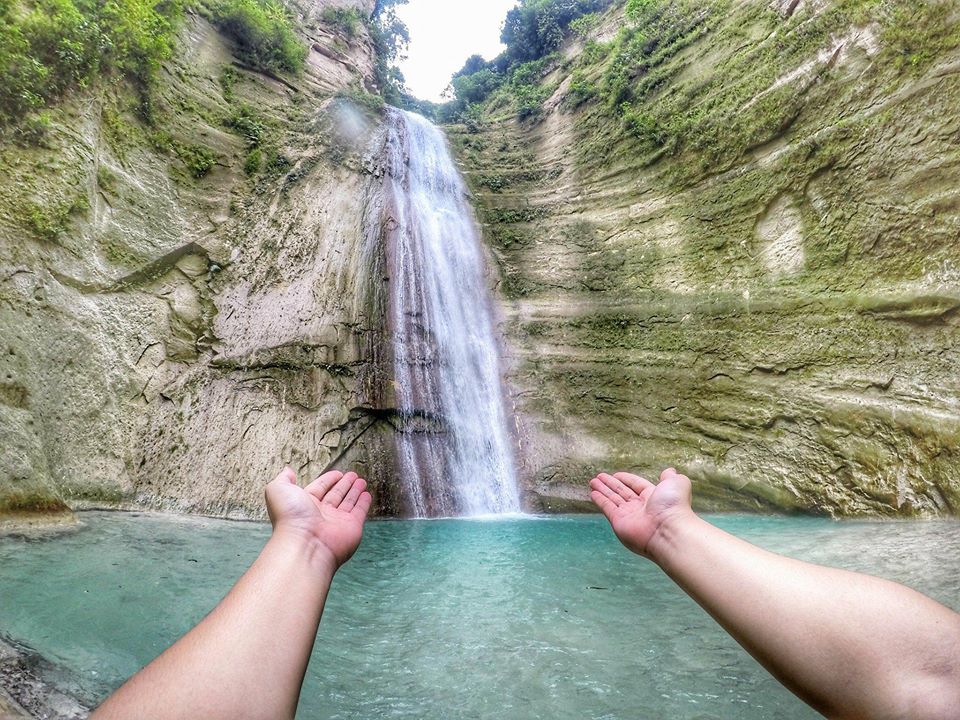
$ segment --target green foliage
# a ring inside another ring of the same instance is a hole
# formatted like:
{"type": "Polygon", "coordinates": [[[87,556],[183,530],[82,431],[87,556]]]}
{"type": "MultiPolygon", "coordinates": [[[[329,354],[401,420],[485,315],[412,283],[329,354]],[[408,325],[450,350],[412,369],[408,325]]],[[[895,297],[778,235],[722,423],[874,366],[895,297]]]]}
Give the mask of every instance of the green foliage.
{"type": "Polygon", "coordinates": [[[493,208],[486,211],[485,216],[486,222],[497,224],[505,224],[528,223],[540,220],[547,216],[547,210],[542,207],[526,207],[522,208],[493,208]]]}
{"type": "Polygon", "coordinates": [[[180,17],[182,10],[181,0],[108,0],[99,4],[100,10],[99,24],[102,34],[99,50],[108,63],[142,82],[151,82],[160,68],[161,62],[172,53],[175,28],[174,24],[180,17]]]}
{"type": "Polygon", "coordinates": [[[42,204],[30,203],[25,209],[26,223],[29,228],[38,238],[52,242],[57,241],[67,230],[72,216],[89,208],[89,204],[85,196],[78,196],[69,200],[58,202],[47,202],[42,204]]]}
{"type": "Polygon", "coordinates": [[[598,12],[592,12],[575,19],[569,25],[570,29],[574,35],[582,39],[586,39],[590,33],[598,26],[602,15],[598,12]]]}
{"type": "Polygon", "coordinates": [[[103,165],[99,165],[96,172],[97,184],[99,188],[107,192],[114,192],[117,178],[115,174],[107,167],[103,165]]]}
{"type": "Polygon", "coordinates": [[[17,141],[25,145],[38,146],[43,146],[53,122],[48,112],[41,112],[30,116],[23,119],[16,128],[15,135],[17,141]]]}
{"type": "Polygon", "coordinates": [[[612,44],[608,43],[602,43],[592,40],[587,40],[584,46],[583,52],[581,54],[581,62],[585,64],[598,64],[604,61],[610,53],[612,49],[612,44]]]}
{"type": "Polygon", "coordinates": [[[198,179],[203,177],[208,174],[215,164],[217,160],[217,155],[210,149],[204,146],[197,144],[192,144],[188,145],[180,145],[175,148],[178,156],[192,176],[198,179]]]}
{"type": "Polygon", "coordinates": [[[455,117],[465,111],[470,104],[483,102],[509,81],[510,90],[521,117],[529,117],[538,114],[543,101],[550,94],[534,87],[543,75],[543,61],[558,49],[569,31],[584,38],[600,20],[600,12],[610,6],[614,0],[520,0],[517,6],[509,11],[504,23],[501,40],[508,47],[501,55],[489,62],[476,55],[468,59],[463,68],[454,75],[451,84],[456,98],[446,115],[455,117]]]}
{"type": "Polygon", "coordinates": [[[98,76],[119,74],[134,82],[141,93],[145,114],[149,115],[149,91],[160,65],[171,54],[177,22],[181,15],[180,0],[40,0],[27,8],[8,0],[0,3],[0,125],[20,120],[30,112],[49,104],[71,88],[88,84],[98,76]]]}
{"type": "Polygon", "coordinates": [[[626,11],[636,24],[621,30],[613,56],[607,65],[603,81],[604,96],[611,108],[621,107],[623,103],[641,100],[659,87],[667,79],[662,70],[665,63],[698,38],[707,27],[710,17],[724,8],[722,2],[705,5],[688,0],[631,0],[626,11]]]}
{"type": "Polygon", "coordinates": [[[625,10],[627,18],[635,22],[642,22],[648,14],[656,12],[660,9],[663,4],[660,0],[628,0],[625,10]]]}
{"type": "Polygon", "coordinates": [[[226,125],[246,140],[248,148],[255,148],[261,146],[266,133],[266,123],[247,103],[241,103],[226,120],[226,125]]]}
{"type": "Polygon", "coordinates": [[[516,104],[517,116],[521,120],[539,116],[542,112],[543,104],[551,93],[549,88],[537,85],[522,85],[514,88],[513,93],[516,104]]]}
{"type": "Polygon", "coordinates": [[[567,101],[576,105],[593,89],[595,102],[582,118],[590,140],[583,145],[583,162],[604,162],[610,152],[624,152],[623,140],[646,155],[648,163],[665,156],[684,156],[684,160],[671,163],[671,181],[683,184],[707,173],[721,172],[742,155],[788,132],[810,102],[810,94],[820,92],[821,82],[831,71],[831,64],[823,60],[808,75],[790,75],[831,43],[841,28],[857,27],[871,22],[879,24],[880,46],[887,63],[876,63],[870,77],[885,76],[883,82],[900,83],[904,72],[919,72],[960,45],[960,25],[955,20],[955,5],[944,0],[916,4],[903,0],[838,0],[817,13],[799,12],[787,19],[767,6],[735,5],[727,0],[702,3],[691,0],[627,0],[626,11],[629,21],[613,43],[589,49],[577,60],[567,101]],[[687,49],[710,33],[712,46],[737,48],[702,76],[680,84],[676,80],[692,61],[687,49]],[[788,82],[777,82],[786,76],[795,78],[788,82]],[[726,27],[716,31],[722,18],[726,27]]]}
{"type": "Polygon", "coordinates": [[[409,0],[377,0],[369,29],[375,52],[374,75],[384,101],[392,105],[403,105],[406,97],[405,80],[402,73],[396,66],[396,62],[403,58],[410,41],[409,31],[396,13],[396,6],[406,4],[409,0]]]}
{"type": "Polygon", "coordinates": [[[636,108],[631,103],[624,103],[620,108],[623,126],[632,136],[640,141],[648,151],[661,147],[665,139],[664,131],[655,117],[649,113],[636,108]]]}
{"type": "Polygon", "coordinates": [[[513,69],[509,77],[508,88],[516,109],[519,120],[540,116],[543,108],[543,104],[552,92],[552,88],[542,85],[542,81],[545,75],[551,70],[558,60],[558,55],[550,55],[540,59],[520,64],[513,69]]]}
{"type": "Polygon", "coordinates": [[[927,68],[934,59],[960,44],[960,24],[956,19],[956,4],[945,0],[929,2],[911,3],[901,0],[897,2],[891,1],[881,3],[880,12],[882,26],[881,43],[887,53],[892,55],[897,69],[919,72],[927,68]]]}
{"type": "Polygon", "coordinates": [[[400,105],[403,108],[418,113],[427,118],[435,122],[440,122],[448,104],[442,104],[416,98],[408,93],[404,92],[400,105]]]}
{"type": "Polygon", "coordinates": [[[148,134],[147,141],[150,147],[159,153],[166,154],[173,152],[176,148],[176,144],[172,136],[168,131],[158,130],[148,134]]]}
{"type": "Polygon", "coordinates": [[[502,31],[501,40],[507,47],[506,53],[511,62],[523,62],[540,58],[558,49],[562,42],[571,23],[584,16],[596,13],[611,5],[610,0],[521,0],[518,6],[508,12],[502,31]]]}
{"type": "Polygon", "coordinates": [[[241,76],[236,69],[229,65],[224,67],[220,75],[219,79],[224,99],[229,102],[233,100],[235,96],[235,87],[241,76]]]}
{"type": "Polygon", "coordinates": [[[504,81],[504,77],[493,68],[484,68],[471,74],[454,76],[451,83],[457,100],[467,106],[473,103],[479,103],[486,99],[491,93],[502,85],[504,81]]]}
{"type": "Polygon", "coordinates": [[[363,15],[358,9],[354,8],[326,7],[323,11],[321,17],[324,23],[335,28],[339,32],[347,38],[352,39],[356,37],[359,29],[365,19],[363,15]]]}
{"type": "Polygon", "coordinates": [[[254,175],[260,171],[263,159],[263,154],[260,148],[256,147],[249,152],[246,158],[244,165],[244,172],[248,175],[254,175]]]}
{"type": "Polygon", "coordinates": [[[466,125],[471,132],[477,132],[482,128],[484,121],[483,107],[479,103],[468,105],[464,111],[459,115],[459,121],[466,125]]]}
{"type": "Polygon", "coordinates": [[[598,91],[596,87],[586,76],[582,70],[576,70],[572,74],[565,99],[567,103],[575,107],[587,102],[595,97],[598,91]]]}
{"type": "Polygon", "coordinates": [[[307,48],[297,37],[287,10],[280,0],[220,0],[212,9],[213,19],[221,30],[235,42],[238,56],[242,61],[259,70],[274,72],[286,71],[296,73],[301,70],[307,55],[307,48]]]}
{"type": "Polygon", "coordinates": [[[265,171],[272,175],[278,175],[286,171],[292,164],[291,160],[275,149],[269,149],[264,152],[263,165],[265,171]]]}
{"type": "Polygon", "coordinates": [[[386,104],[384,98],[378,95],[356,88],[350,88],[350,89],[338,92],[336,96],[338,99],[345,100],[367,113],[376,117],[380,117],[384,114],[386,104]]]}

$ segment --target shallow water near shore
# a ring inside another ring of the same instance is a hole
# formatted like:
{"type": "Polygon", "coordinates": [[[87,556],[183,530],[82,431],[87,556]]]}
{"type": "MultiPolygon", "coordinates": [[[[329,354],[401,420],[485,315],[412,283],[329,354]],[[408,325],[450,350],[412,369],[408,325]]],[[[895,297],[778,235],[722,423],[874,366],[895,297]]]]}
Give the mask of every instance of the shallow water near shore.
{"type": "MultiPolygon", "coordinates": [[[[306,680],[298,718],[502,718],[795,719],[820,717],[783,689],[652,565],[622,549],[599,517],[558,517],[546,519],[395,521],[369,523],[361,550],[336,578],[306,680]]],[[[0,633],[27,644],[59,666],[52,681],[92,703],[102,698],[204,616],[256,556],[270,532],[264,525],[165,516],[91,512],[81,515],[86,527],[73,535],[42,540],[0,539],[0,633]]],[[[953,608],[960,608],[960,522],[835,522],[821,519],[715,515],[711,521],[754,543],[795,557],[876,574],[911,585],[953,608]]]]}

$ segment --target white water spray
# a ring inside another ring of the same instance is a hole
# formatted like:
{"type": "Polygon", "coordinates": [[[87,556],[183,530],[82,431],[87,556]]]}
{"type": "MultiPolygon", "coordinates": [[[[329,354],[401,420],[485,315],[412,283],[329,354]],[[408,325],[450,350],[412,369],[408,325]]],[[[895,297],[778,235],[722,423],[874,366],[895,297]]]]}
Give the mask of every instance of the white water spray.
{"type": "Polygon", "coordinates": [[[395,396],[404,426],[397,436],[401,481],[406,499],[416,516],[482,515],[520,511],[513,447],[501,384],[501,371],[490,300],[482,271],[484,260],[476,227],[464,185],[440,130],[419,115],[391,109],[388,120],[386,196],[394,221],[387,229],[387,254],[390,271],[390,327],[394,349],[395,396]]]}

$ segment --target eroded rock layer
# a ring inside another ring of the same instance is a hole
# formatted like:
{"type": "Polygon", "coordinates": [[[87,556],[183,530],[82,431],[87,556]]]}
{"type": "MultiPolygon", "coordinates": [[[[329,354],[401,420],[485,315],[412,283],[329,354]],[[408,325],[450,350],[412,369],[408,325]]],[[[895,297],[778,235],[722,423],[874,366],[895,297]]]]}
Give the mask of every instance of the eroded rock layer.
{"type": "Polygon", "coordinates": [[[583,502],[582,483],[600,469],[632,469],[653,475],[672,464],[692,475],[702,507],[768,508],[838,514],[954,514],[960,511],[960,114],[960,51],[957,47],[957,11],[949,2],[900,7],[898,3],[805,2],[655,3],[676,14],[646,20],[677,32],[627,36],[621,29],[635,26],[618,5],[582,40],[571,41],[545,68],[546,102],[522,121],[506,90],[494,95],[468,125],[449,127],[501,273],[516,406],[523,424],[526,473],[547,508],[571,507],[583,502]],[[624,86],[632,88],[633,101],[617,105],[624,86]]]}
{"type": "MultiPolygon", "coordinates": [[[[303,74],[285,80],[253,71],[236,60],[229,41],[199,14],[187,14],[174,60],[165,66],[154,100],[157,119],[152,126],[137,118],[132,93],[119,82],[76,94],[49,112],[53,122],[40,143],[6,142],[0,149],[0,422],[0,512],[60,511],[69,506],[112,503],[224,515],[261,516],[263,486],[286,462],[308,477],[335,463],[351,463],[378,484],[392,468],[390,410],[384,407],[378,350],[383,318],[376,249],[364,243],[378,234],[365,225],[381,219],[377,196],[381,131],[374,101],[366,111],[342,97],[374,98],[373,47],[361,22],[346,36],[323,19],[329,1],[291,5],[311,50],[303,74]]],[[[373,1],[342,3],[372,13],[373,1]]],[[[389,506],[390,489],[377,494],[389,506]]]]}

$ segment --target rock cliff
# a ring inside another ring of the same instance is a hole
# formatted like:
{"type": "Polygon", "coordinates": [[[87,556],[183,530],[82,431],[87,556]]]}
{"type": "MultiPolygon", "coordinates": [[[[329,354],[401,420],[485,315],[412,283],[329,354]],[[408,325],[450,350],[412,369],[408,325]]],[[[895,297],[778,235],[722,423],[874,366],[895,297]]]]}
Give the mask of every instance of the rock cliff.
{"type": "Polygon", "coordinates": [[[581,483],[599,468],[637,470],[652,475],[671,463],[692,475],[701,507],[787,510],[835,514],[934,515],[960,512],[960,364],[960,57],[957,9],[952,3],[816,1],[752,2],[638,2],[639,16],[627,19],[619,2],[587,32],[541,63],[535,89],[545,101],[531,109],[529,88],[502,89],[470,113],[470,123],[448,127],[475,196],[477,211],[499,266],[516,407],[523,424],[524,474],[549,509],[576,506],[582,501],[581,483]]]}
{"type": "MultiPolygon", "coordinates": [[[[649,475],[672,463],[694,477],[701,507],[885,515],[956,514],[960,508],[958,321],[960,314],[960,52],[953,4],[858,0],[649,1],[630,19],[620,2],[529,72],[521,93],[498,92],[448,132],[467,176],[496,271],[525,482],[535,505],[551,510],[586,507],[583,482],[599,468],[633,468],[649,475]]],[[[135,506],[243,517],[262,516],[261,486],[285,462],[309,476],[332,464],[351,464],[373,481],[381,513],[400,507],[393,471],[394,412],[385,334],[382,181],[383,133],[375,93],[374,47],[363,26],[346,33],[323,19],[330,5],[372,12],[373,0],[300,2],[291,5],[310,53],[301,76],[258,73],[237,60],[229,41],[200,13],[187,14],[174,60],[163,66],[154,125],[138,121],[130,91],[119,84],[100,83],[57,104],[41,141],[0,144],[0,513],[56,512],[87,505],[135,506]]]]}
{"type": "Polygon", "coordinates": [[[191,11],[183,22],[174,60],[164,65],[155,100],[158,118],[151,127],[136,118],[132,93],[121,84],[100,83],[51,109],[52,124],[39,142],[0,145],[0,468],[0,511],[26,514],[94,504],[132,505],[235,516],[262,515],[262,484],[286,462],[305,475],[317,473],[334,460],[354,461],[371,473],[363,461],[389,450],[377,440],[385,415],[378,410],[377,352],[376,253],[362,243],[376,236],[376,145],[380,126],[374,95],[374,48],[362,22],[346,33],[323,19],[326,7],[353,7],[370,15],[374,0],[336,3],[315,0],[291,5],[309,52],[304,72],[287,78],[256,72],[235,59],[230,42],[202,15],[191,11]]]}

